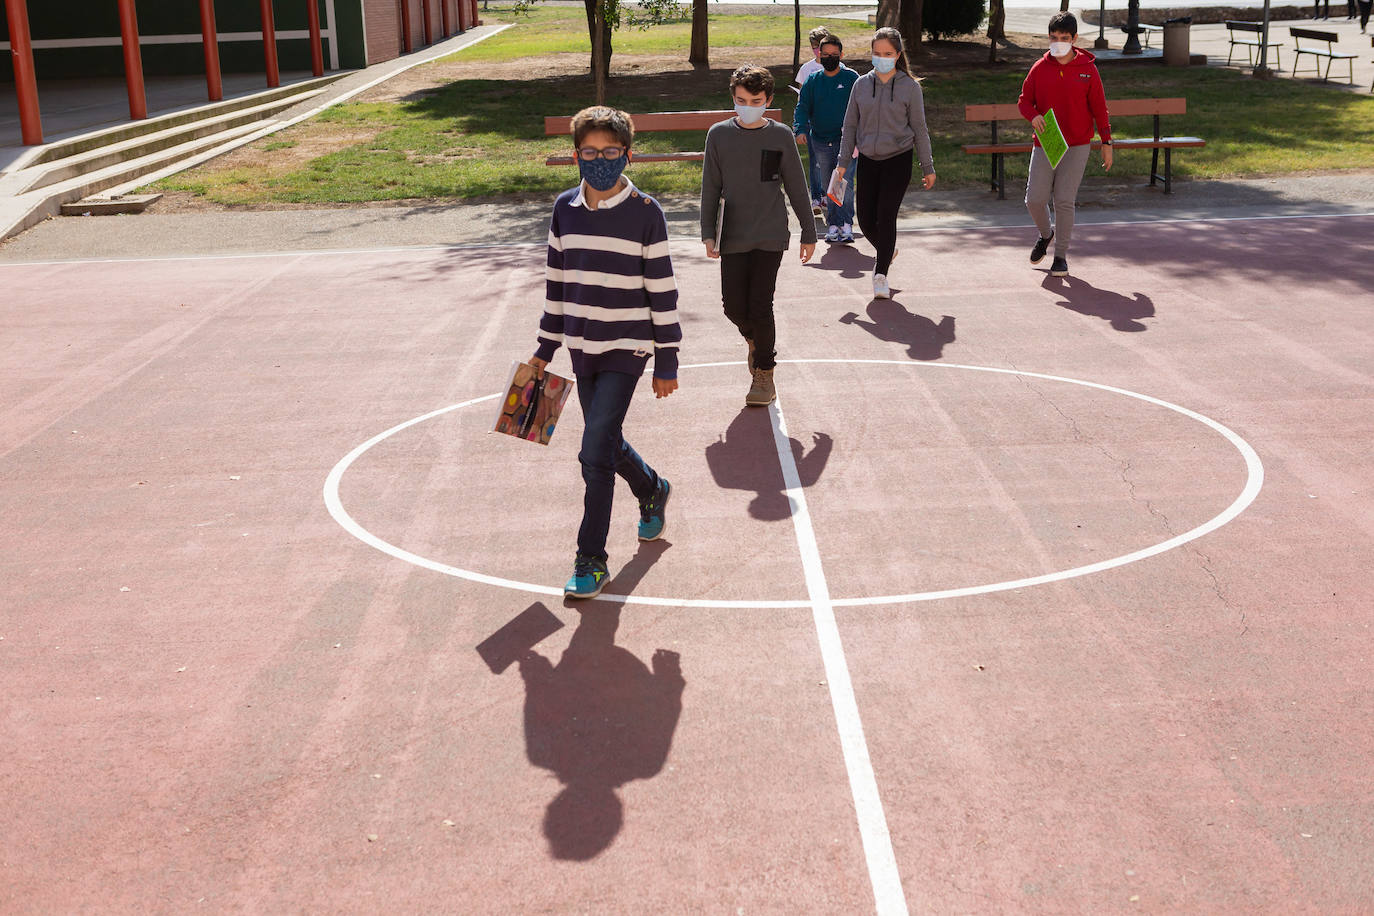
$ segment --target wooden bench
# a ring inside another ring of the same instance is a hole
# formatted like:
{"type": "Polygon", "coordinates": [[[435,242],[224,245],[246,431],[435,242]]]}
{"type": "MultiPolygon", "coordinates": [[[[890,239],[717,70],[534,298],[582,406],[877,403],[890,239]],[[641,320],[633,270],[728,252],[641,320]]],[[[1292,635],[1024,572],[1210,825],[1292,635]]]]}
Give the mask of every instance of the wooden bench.
{"type": "MultiPolygon", "coordinates": [[[[1169,98],[1165,99],[1117,99],[1108,101],[1109,116],[1114,122],[1117,117],[1153,116],[1153,136],[1149,138],[1129,139],[1113,138],[1113,150],[1136,149],[1152,149],[1150,185],[1162,180],[1165,194],[1171,193],[1172,151],[1179,148],[1200,148],[1206,145],[1204,140],[1194,137],[1161,137],[1160,119],[1161,115],[1181,115],[1186,113],[1186,98],[1169,98]],[[1161,149],[1164,153],[1164,172],[1159,174],[1159,156],[1161,149]]],[[[991,122],[991,142],[984,144],[968,144],[961,147],[966,154],[991,155],[991,188],[998,191],[998,199],[1005,199],[1005,155],[1030,152],[1034,146],[1030,139],[1008,142],[998,141],[998,123],[1007,121],[1026,122],[1015,103],[966,105],[966,122],[991,122]]],[[[1091,145],[1100,149],[1100,141],[1095,139],[1091,145]]]]}
{"type": "MultiPolygon", "coordinates": [[[[659,132],[705,131],[718,122],[734,116],[734,110],[696,111],[660,112],[631,115],[637,139],[642,133],[659,132]]],[[[704,156],[704,151],[691,151],[660,153],[651,153],[634,151],[633,162],[662,162],[701,161],[704,156]]],[[[545,117],[545,135],[570,137],[572,117],[568,116],[545,117]]],[[[570,165],[576,162],[573,155],[548,156],[545,165],[570,165]]],[[[782,113],[780,109],[770,108],[765,111],[765,117],[781,121],[782,113]]]]}
{"type": "MultiPolygon", "coordinates": [[[[1263,29],[1260,23],[1242,21],[1226,20],[1224,24],[1228,31],[1229,47],[1227,65],[1231,63],[1234,52],[1237,47],[1245,47],[1247,54],[1247,63],[1253,67],[1256,62],[1255,54],[1263,43],[1262,34],[1263,29]],[[1254,35],[1254,38],[1236,37],[1237,32],[1247,35],[1254,35]]],[[[1267,42],[1267,48],[1274,49],[1274,70],[1281,70],[1278,49],[1282,47],[1283,42],[1267,42]]]]}
{"type": "MultiPolygon", "coordinates": [[[[1152,35],[1163,31],[1163,26],[1140,23],[1137,26],[1138,33],[1143,37],[1143,43],[1145,47],[1150,47],[1150,40],[1152,35]]],[[[1130,34],[1130,26],[1120,26],[1121,31],[1130,34]]]]}
{"type": "Polygon", "coordinates": [[[1333,32],[1294,27],[1288,28],[1295,44],[1294,53],[1295,59],[1293,75],[1297,77],[1302,55],[1312,55],[1314,59],[1314,75],[1320,74],[1323,82],[1328,81],[1330,68],[1334,61],[1345,60],[1351,69],[1349,82],[1353,83],[1353,60],[1356,54],[1333,51],[1333,45],[1338,41],[1338,34],[1333,32]],[[1325,48],[1309,46],[1304,48],[1301,43],[1304,40],[1316,43],[1325,43],[1325,48]],[[1326,59],[1325,72],[1321,70],[1320,62],[1322,58],[1326,59]]]}

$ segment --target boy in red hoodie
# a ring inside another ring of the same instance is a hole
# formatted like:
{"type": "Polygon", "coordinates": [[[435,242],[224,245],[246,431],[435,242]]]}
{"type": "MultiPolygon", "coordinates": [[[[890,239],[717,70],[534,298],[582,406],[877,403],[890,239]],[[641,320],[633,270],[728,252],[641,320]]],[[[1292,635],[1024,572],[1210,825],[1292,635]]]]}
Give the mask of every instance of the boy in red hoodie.
{"type": "Polygon", "coordinates": [[[1032,66],[1024,81],[1018,104],[1019,110],[1037,132],[1045,130],[1045,113],[1052,109],[1069,148],[1056,167],[1052,167],[1037,137],[1033,148],[1025,202],[1040,234],[1029,259],[1035,265],[1043,259],[1052,240],[1055,244],[1050,276],[1063,277],[1069,273],[1066,257],[1071,239],[1076,198],[1089,156],[1095,127],[1100,136],[1103,167],[1109,171],[1113,161],[1110,129],[1104,89],[1093,55],[1073,46],[1077,36],[1077,21],[1071,13],[1059,12],[1051,18],[1048,28],[1050,50],[1032,66]],[[1053,198],[1056,223],[1052,227],[1049,206],[1053,198]]]}

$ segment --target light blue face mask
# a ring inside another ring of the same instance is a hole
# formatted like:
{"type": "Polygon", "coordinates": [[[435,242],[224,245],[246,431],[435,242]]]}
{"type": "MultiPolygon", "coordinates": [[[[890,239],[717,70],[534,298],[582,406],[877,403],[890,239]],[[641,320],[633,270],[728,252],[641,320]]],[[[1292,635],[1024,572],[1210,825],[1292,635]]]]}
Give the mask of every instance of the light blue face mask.
{"type": "Polygon", "coordinates": [[[897,58],[892,58],[873,56],[872,61],[873,67],[875,71],[881,74],[892,72],[896,68],[897,58]]]}
{"type": "Polygon", "coordinates": [[[746,125],[750,125],[758,121],[763,118],[765,110],[765,106],[757,106],[743,105],[736,103],[734,107],[736,115],[742,124],[746,125]]]}

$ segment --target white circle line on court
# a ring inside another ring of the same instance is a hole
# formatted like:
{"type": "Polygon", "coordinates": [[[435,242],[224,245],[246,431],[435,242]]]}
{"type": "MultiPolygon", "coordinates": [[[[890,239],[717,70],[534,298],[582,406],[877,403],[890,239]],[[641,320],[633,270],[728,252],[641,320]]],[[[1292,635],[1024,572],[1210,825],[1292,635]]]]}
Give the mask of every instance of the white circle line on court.
{"type": "MultiPolygon", "coordinates": [[[[546,248],[547,242],[542,240],[435,245],[391,246],[366,248],[318,249],[286,249],[208,254],[157,255],[98,258],[76,258],[29,261],[0,261],[0,269],[8,268],[141,263],[219,261],[304,257],[475,251],[517,248],[546,248]]],[[[1374,216],[1374,211],[1219,217],[1171,217],[1130,220],[1093,221],[1089,219],[1078,219],[1076,225],[1086,227],[1107,227],[1170,224],[1249,222],[1288,220],[1358,218],[1374,216]]],[[[1034,224],[994,224],[990,223],[900,228],[898,234],[942,232],[978,232],[1034,229],[1034,224]]],[[[697,235],[670,235],[670,243],[699,243],[697,235]]]]}
{"type": "MultiPolygon", "coordinates": [[[[1117,568],[1161,554],[1209,534],[1235,519],[1254,501],[1263,486],[1263,463],[1248,442],[1224,425],[1197,412],[1159,398],[1100,383],[1023,370],[948,363],[915,363],[905,360],[814,358],[778,360],[790,364],[891,365],[920,369],[954,369],[1009,375],[1072,384],[1120,395],[1171,410],[1219,433],[1239,452],[1245,463],[1248,478],[1239,496],[1223,511],[1204,523],[1163,542],[1102,561],[1042,575],[971,586],[910,593],[854,598],[831,598],[833,607],[858,607],[959,598],[1048,584],[1117,568]]],[[[347,469],[366,452],[389,437],[441,415],[500,397],[499,393],[478,397],[426,413],[379,433],[353,449],[331,469],[324,484],[323,497],[330,515],[350,534],[383,553],[425,569],[484,584],[546,596],[563,597],[562,589],[479,573],[423,557],[381,539],[355,521],[342,504],[338,488],[347,469]]],[[[810,600],[726,600],[666,598],[650,596],[601,594],[600,600],[639,605],[702,608],[756,609],[812,607],[810,600]]],[[[684,365],[680,369],[700,369],[742,365],[738,360],[684,365]]]]}

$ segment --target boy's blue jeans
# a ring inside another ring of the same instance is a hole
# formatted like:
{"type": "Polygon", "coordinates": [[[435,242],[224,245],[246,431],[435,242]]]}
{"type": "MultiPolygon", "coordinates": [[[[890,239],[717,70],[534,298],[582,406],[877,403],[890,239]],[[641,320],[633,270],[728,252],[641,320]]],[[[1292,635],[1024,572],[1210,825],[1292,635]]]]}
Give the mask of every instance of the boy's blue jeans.
{"type": "Polygon", "coordinates": [[[615,479],[617,474],[626,480],[636,498],[641,501],[652,496],[659,486],[659,477],[622,437],[623,423],[639,378],[624,372],[604,371],[597,373],[577,376],[577,390],[585,422],[585,426],[579,458],[585,483],[584,512],[578,535],[578,554],[603,560],[607,559],[606,546],[611,516],[615,479]]]}
{"type": "Polygon", "coordinates": [[[840,226],[853,223],[855,211],[854,196],[856,183],[851,169],[843,205],[837,205],[824,196],[832,174],[837,165],[841,143],[838,139],[832,142],[818,140],[814,136],[809,138],[809,142],[812,185],[820,188],[819,196],[826,200],[826,222],[828,226],[840,226]]]}

